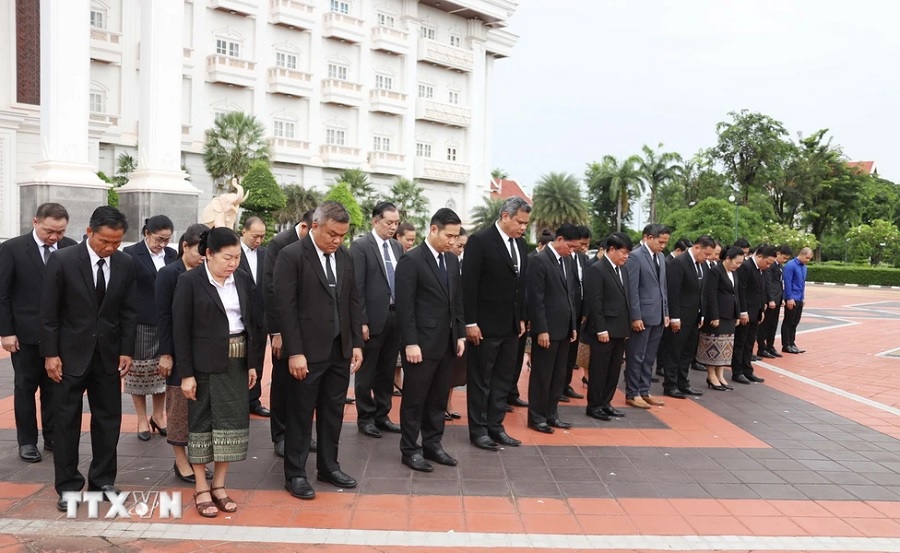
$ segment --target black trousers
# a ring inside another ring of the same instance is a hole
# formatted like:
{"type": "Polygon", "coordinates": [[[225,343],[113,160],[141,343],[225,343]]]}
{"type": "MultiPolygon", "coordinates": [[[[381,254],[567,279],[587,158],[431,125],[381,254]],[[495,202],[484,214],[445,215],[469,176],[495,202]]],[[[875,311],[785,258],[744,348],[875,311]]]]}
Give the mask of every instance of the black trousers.
{"type": "Polygon", "coordinates": [[[537,337],[532,336],[532,365],[528,389],[528,424],[533,425],[544,423],[558,418],[557,407],[565,385],[565,378],[570,349],[577,349],[577,343],[572,344],[572,348],[568,339],[550,341],[549,348],[543,348],[537,344],[537,337]]]}
{"type": "Polygon", "coordinates": [[[88,490],[98,490],[105,485],[114,485],[117,471],[117,452],[122,414],[121,406],[122,402],[120,377],[117,371],[104,366],[99,353],[96,349],[84,375],[76,376],[66,373],[64,361],[62,382],[54,384],[53,396],[54,402],[54,448],[55,490],[60,494],[66,491],[81,491],[86,480],[78,469],[79,456],[78,452],[82,427],[83,395],[87,392],[91,415],[90,426],[92,457],[88,473],[88,490]]]}
{"type": "Polygon", "coordinates": [[[281,359],[276,358],[273,351],[271,356],[272,366],[272,376],[270,386],[269,401],[271,414],[269,419],[271,438],[274,444],[284,440],[286,411],[287,389],[287,379],[292,379],[289,373],[288,366],[288,360],[285,356],[281,359]]]}
{"type": "Polygon", "coordinates": [[[762,324],[760,324],[757,333],[757,350],[774,349],[774,341],[777,329],[781,309],[780,304],[773,308],[767,308],[765,312],[765,318],[762,324]]]}
{"type": "Polygon", "coordinates": [[[254,350],[248,357],[249,368],[256,368],[257,374],[257,380],[253,387],[249,389],[248,393],[249,399],[249,406],[253,408],[260,405],[261,389],[261,383],[263,379],[265,360],[265,352],[267,344],[265,328],[257,328],[256,334],[259,338],[255,344],[254,350]]]}
{"type": "Polygon", "coordinates": [[[38,436],[37,412],[35,394],[40,389],[41,426],[44,442],[52,442],[54,422],[53,411],[53,382],[44,370],[44,358],[40,356],[38,344],[24,344],[19,342],[19,351],[10,355],[14,371],[14,410],[18,445],[36,445],[38,436]]]}
{"type": "Polygon", "coordinates": [[[323,362],[310,364],[306,379],[299,380],[287,373],[286,399],[287,405],[285,424],[285,449],[284,468],[286,481],[296,477],[306,477],[306,463],[309,455],[312,433],[313,413],[316,412],[317,459],[318,473],[327,474],[341,469],[337,458],[346,394],[349,383],[349,359],[343,356],[340,335],[332,343],[330,358],[323,362]]]}
{"type": "Polygon", "coordinates": [[[680,332],[672,332],[668,327],[664,329],[663,336],[659,350],[658,361],[663,359],[664,375],[664,390],[686,389],[690,387],[689,374],[691,364],[696,353],[699,339],[698,317],[682,317],[680,332]]]}
{"type": "Polygon", "coordinates": [[[600,342],[595,339],[590,341],[589,381],[588,386],[587,407],[593,409],[609,406],[614,396],[621,373],[624,360],[626,338],[611,338],[607,343],[600,342]]]}
{"type": "Polygon", "coordinates": [[[489,436],[504,431],[503,422],[506,412],[507,399],[510,389],[514,384],[513,379],[515,372],[516,349],[519,338],[516,334],[500,338],[484,338],[479,345],[467,344],[467,399],[469,434],[471,440],[484,436],[489,436]]]}
{"type": "Polygon", "coordinates": [[[784,317],[781,330],[781,338],[782,346],[795,346],[796,333],[802,314],[804,301],[795,301],[795,307],[792,309],[785,308],[784,317]]]}
{"type": "Polygon", "coordinates": [[[528,334],[527,332],[518,338],[515,369],[512,382],[512,386],[507,398],[507,403],[512,404],[515,400],[520,399],[520,393],[518,388],[518,384],[521,374],[521,372],[524,361],[525,350],[527,345],[528,334]]]}
{"type": "Polygon", "coordinates": [[[753,375],[754,371],[751,360],[758,330],[758,322],[752,321],[746,325],[737,325],[735,332],[735,341],[732,362],[732,371],[733,377],[743,374],[745,376],[753,375]]]}
{"type": "Polygon", "coordinates": [[[400,451],[406,457],[426,450],[433,451],[441,449],[445,425],[444,413],[447,407],[452,365],[455,355],[455,344],[448,346],[443,356],[438,359],[427,359],[415,364],[409,363],[404,356],[402,362],[404,373],[404,385],[400,408],[400,424],[401,428],[400,451]],[[422,448],[417,442],[421,432],[422,448]]]}
{"type": "MultiPolygon", "coordinates": [[[[365,425],[389,421],[389,413],[392,407],[393,378],[400,346],[400,335],[396,311],[390,310],[383,332],[369,338],[365,343],[362,367],[355,374],[355,394],[357,413],[357,425],[361,427],[365,425]]],[[[407,387],[404,382],[404,392],[407,387]]]]}

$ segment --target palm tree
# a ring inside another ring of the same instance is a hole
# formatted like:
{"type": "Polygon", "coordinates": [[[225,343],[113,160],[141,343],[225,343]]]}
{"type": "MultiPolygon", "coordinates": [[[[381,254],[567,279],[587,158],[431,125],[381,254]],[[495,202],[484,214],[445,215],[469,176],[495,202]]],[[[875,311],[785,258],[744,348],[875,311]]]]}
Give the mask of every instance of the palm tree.
{"type": "Polygon", "coordinates": [[[212,128],[206,130],[206,142],[203,158],[207,171],[219,187],[234,178],[240,180],[249,169],[252,162],[259,160],[269,162],[268,146],[264,136],[265,128],[254,116],[239,112],[230,112],[216,118],[212,128]]]}
{"type": "Polygon", "coordinates": [[[420,230],[425,228],[429,200],[424,194],[424,189],[420,187],[413,181],[399,177],[392,186],[389,193],[390,201],[394,203],[398,209],[401,221],[411,223],[415,228],[420,230]]]}
{"type": "Polygon", "coordinates": [[[276,223],[282,228],[288,225],[295,224],[301,220],[303,215],[310,209],[316,208],[321,202],[323,197],[322,193],[313,189],[308,189],[296,184],[284,186],[284,192],[286,199],[286,203],[284,207],[274,213],[276,223]]]}
{"type": "Polygon", "coordinates": [[[491,172],[491,174],[492,178],[497,179],[507,179],[509,175],[503,169],[499,168],[494,168],[491,172]]]}
{"type": "Polygon", "coordinates": [[[641,158],[635,155],[629,157],[620,163],[617,158],[611,155],[607,155],[602,158],[602,162],[597,172],[596,190],[607,190],[611,197],[616,203],[616,230],[621,232],[623,218],[629,207],[629,200],[632,195],[641,193],[643,186],[639,169],[641,158]]]}
{"type": "MultiPolygon", "coordinates": [[[[656,215],[656,205],[657,195],[661,187],[677,178],[681,169],[679,164],[683,161],[679,154],[671,152],[656,152],[644,144],[642,151],[644,156],[640,161],[638,167],[641,176],[650,192],[650,209],[649,218],[651,222],[657,222],[656,215]]],[[[659,143],[657,148],[661,150],[665,144],[659,143]]]]}
{"type": "Polygon", "coordinates": [[[471,213],[471,218],[473,222],[473,226],[469,231],[474,232],[492,225],[500,218],[500,212],[504,200],[500,198],[495,199],[485,196],[483,199],[483,204],[475,207],[471,213]]]}
{"type": "Polygon", "coordinates": [[[367,174],[359,169],[344,169],[337,177],[334,184],[346,183],[357,202],[363,214],[364,221],[359,229],[362,232],[369,232],[371,225],[371,219],[372,213],[375,203],[375,189],[367,174]]]}
{"type": "Polygon", "coordinates": [[[577,177],[571,173],[551,172],[542,176],[533,191],[533,199],[534,205],[531,217],[538,231],[549,230],[554,233],[563,223],[584,224],[588,218],[587,210],[581,192],[577,177]]]}

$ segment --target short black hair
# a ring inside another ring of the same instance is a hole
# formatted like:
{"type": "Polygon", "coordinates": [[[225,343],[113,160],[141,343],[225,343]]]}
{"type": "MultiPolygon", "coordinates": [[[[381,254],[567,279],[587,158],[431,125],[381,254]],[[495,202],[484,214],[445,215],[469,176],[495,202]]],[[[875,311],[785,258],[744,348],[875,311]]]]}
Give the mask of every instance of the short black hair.
{"type": "Polygon", "coordinates": [[[301,218],[301,222],[307,225],[307,227],[312,227],[313,216],[315,212],[315,208],[313,208],[304,213],[301,218]]]}
{"type": "Polygon", "coordinates": [[[576,227],[579,233],[579,239],[591,239],[591,232],[590,228],[584,225],[580,225],[576,227]]]}
{"type": "Polygon", "coordinates": [[[784,244],[780,246],[779,246],[777,250],[778,255],[779,254],[784,254],[788,256],[792,256],[793,252],[790,246],[784,244]]]}
{"type": "Polygon", "coordinates": [[[750,244],[748,240],[744,238],[739,238],[735,241],[734,246],[744,249],[751,248],[750,244]]]}
{"type": "Polygon", "coordinates": [[[671,230],[664,225],[656,223],[652,223],[645,226],[642,232],[643,236],[650,236],[654,238],[658,238],[664,234],[671,234],[671,230]]]}
{"type": "Polygon", "coordinates": [[[164,215],[155,215],[145,219],[141,234],[146,235],[149,233],[155,233],[164,230],[174,230],[174,224],[168,216],[164,215]]]}
{"type": "Polygon", "coordinates": [[[178,259],[182,258],[184,253],[184,246],[187,245],[189,247],[197,245],[200,243],[202,233],[209,230],[207,226],[202,224],[197,223],[190,226],[188,228],[179,239],[178,244],[178,259]]]}
{"type": "Polygon", "coordinates": [[[681,238],[674,243],[673,250],[679,250],[684,251],[690,248],[692,244],[690,240],[686,238],[681,238]]]}
{"type": "Polygon", "coordinates": [[[447,225],[454,224],[461,225],[461,220],[454,210],[445,207],[437,210],[433,215],[429,224],[436,226],[440,231],[447,225]]]}
{"type": "Polygon", "coordinates": [[[460,237],[467,236],[468,233],[467,232],[465,228],[461,226],[460,228],[459,235],[460,237]]]}
{"type": "Polygon", "coordinates": [[[694,243],[694,244],[698,244],[703,248],[707,248],[711,247],[713,248],[717,245],[714,239],[708,235],[702,235],[698,236],[694,243]]]}
{"type": "Polygon", "coordinates": [[[382,201],[375,204],[372,211],[372,218],[381,218],[385,212],[390,211],[398,211],[396,206],[394,203],[386,201],[382,201]]]}
{"type": "Polygon", "coordinates": [[[578,227],[570,223],[564,223],[556,230],[556,238],[562,238],[565,240],[579,240],[581,237],[581,233],[578,227]]]}
{"type": "Polygon", "coordinates": [[[199,245],[200,252],[205,256],[207,251],[214,253],[218,253],[222,248],[232,246],[238,245],[240,240],[237,234],[231,229],[224,227],[218,227],[205,231],[201,235],[201,239],[199,245]]]}
{"type": "Polygon", "coordinates": [[[411,231],[415,233],[416,229],[415,226],[408,222],[401,222],[398,226],[396,231],[394,237],[398,239],[408,232],[411,231]]]}
{"type": "Polygon", "coordinates": [[[612,234],[605,239],[605,249],[617,249],[627,248],[630,252],[633,248],[633,244],[629,236],[620,232],[612,234]]]}
{"type": "Polygon", "coordinates": [[[253,224],[258,223],[262,223],[265,228],[266,225],[262,218],[255,216],[250,216],[243,222],[242,229],[245,230],[249,230],[253,224]]]}
{"type": "Polygon", "coordinates": [[[40,221],[46,218],[62,219],[69,220],[69,215],[65,207],[58,203],[47,202],[39,205],[36,211],[35,218],[40,221]]]}
{"type": "Polygon", "coordinates": [[[98,232],[103,226],[112,230],[122,230],[127,232],[128,228],[128,223],[124,214],[116,208],[111,206],[100,206],[93,211],[89,222],[89,226],[93,232],[98,232]]]}
{"type": "Polygon", "coordinates": [[[744,255],[743,248],[736,245],[734,246],[723,247],[720,256],[720,260],[724,261],[728,259],[733,259],[739,255],[742,256],[744,255]]]}
{"type": "Polygon", "coordinates": [[[767,244],[762,244],[757,248],[756,253],[764,258],[775,257],[777,253],[775,246],[767,244]]]}
{"type": "Polygon", "coordinates": [[[545,229],[541,234],[539,238],[539,244],[545,245],[554,240],[553,234],[549,230],[545,229]]]}

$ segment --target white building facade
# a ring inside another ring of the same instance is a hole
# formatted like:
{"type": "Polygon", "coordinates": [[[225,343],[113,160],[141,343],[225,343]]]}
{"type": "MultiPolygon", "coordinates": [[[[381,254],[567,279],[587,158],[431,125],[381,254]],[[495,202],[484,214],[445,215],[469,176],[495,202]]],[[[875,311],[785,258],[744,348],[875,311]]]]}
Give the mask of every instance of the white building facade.
{"type": "MultiPolygon", "coordinates": [[[[452,207],[465,219],[485,194],[484,183],[490,172],[490,90],[495,60],[509,56],[517,38],[503,29],[517,7],[517,0],[73,0],[13,0],[0,9],[0,51],[0,149],[0,240],[19,234],[29,224],[33,200],[20,202],[20,190],[35,178],[35,166],[49,159],[79,161],[112,176],[120,152],[134,155],[140,143],[139,168],[154,161],[187,166],[191,181],[182,192],[196,196],[200,210],[211,199],[215,187],[202,162],[205,131],[219,114],[238,110],[255,115],[267,127],[273,171],[279,183],[325,190],[343,168],[363,170],[384,194],[398,176],[416,180],[425,189],[431,208],[452,207]],[[54,39],[45,10],[60,10],[66,4],[70,38],[89,40],[89,62],[54,68],[66,86],[47,77],[54,39]],[[68,148],[54,145],[46,114],[59,112],[83,121],[71,141],[87,148],[70,160],[68,148]],[[166,76],[181,91],[165,88],[147,91],[140,71],[166,76]],[[61,109],[70,85],[88,100],[83,109],[61,109]],[[170,109],[153,108],[142,94],[173,95],[170,109]],[[182,55],[152,59],[174,42],[182,55]],[[142,34],[152,34],[153,48],[141,48],[142,34]],[[164,120],[174,132],[149,132],[164,120]],[[169,17],[174,24],[156,26],[169,17]],[[33,21],[39,6],[40,24],[33,21]]],[[[148,177],[141,191],[155,181],[148,177]]]]}

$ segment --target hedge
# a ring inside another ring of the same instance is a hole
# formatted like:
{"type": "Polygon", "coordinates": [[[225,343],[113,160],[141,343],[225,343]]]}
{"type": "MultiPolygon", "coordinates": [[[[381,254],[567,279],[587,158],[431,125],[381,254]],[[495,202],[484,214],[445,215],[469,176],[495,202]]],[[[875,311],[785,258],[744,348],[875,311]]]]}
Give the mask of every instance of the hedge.
{"type": "Polygon", "coordinates": [[[807,282],[824,282],[865,285],[900,286],[900,269],[894,268],[885,268],[855,265],[847,265],[843,266],[835,265],[811,264],[808,269],[807,282]]]}

